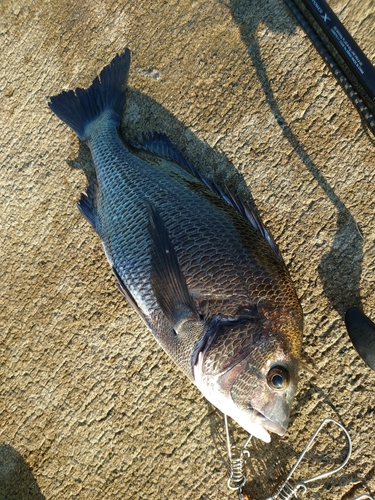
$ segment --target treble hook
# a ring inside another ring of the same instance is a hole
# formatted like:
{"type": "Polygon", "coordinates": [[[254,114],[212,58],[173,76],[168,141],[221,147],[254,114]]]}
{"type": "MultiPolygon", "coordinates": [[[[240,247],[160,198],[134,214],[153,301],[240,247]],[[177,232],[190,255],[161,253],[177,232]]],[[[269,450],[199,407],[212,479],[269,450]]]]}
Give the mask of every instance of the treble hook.
{"type": "MultiPolygon", "coordinates": [[[[301,494],[305,493],[307,489],[306,484],[325,478],[341,470],[346,464],[351,456],[352,448],[351,438],[343,425],[336,421],[330,418],[325,418],[306,446],[285,481],[276,493],[275,495],[266,500],[289,500],[293,497],[298,498],[297,495],[298,490],[301,490],[301,494]],[[311,478],[301,481],[294,486],[290,481],[291,477],[309,449],[322,429],[329,421],[340,427],[345,434],[348,442],[348,452],[346,457],[340,466],[323,473],[317,475],[311,478]]],[[[362,496],[361,498],[372,498],[370,497],[362,496]]]]}

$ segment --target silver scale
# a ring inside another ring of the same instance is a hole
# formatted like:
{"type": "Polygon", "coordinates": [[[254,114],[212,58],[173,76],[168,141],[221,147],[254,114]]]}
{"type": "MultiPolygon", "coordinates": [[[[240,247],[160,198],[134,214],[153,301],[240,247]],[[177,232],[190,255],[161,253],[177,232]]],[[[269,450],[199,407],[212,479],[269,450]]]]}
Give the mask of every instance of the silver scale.
{"type": "MultiPolygon", "coordinates": [[[[306,493],[308,484],[328,477],[340,471],[346,464],[351,456],[352,448],[352,443],[349,434],[343,425],[331,418],[325,418],[308,443],[305,447],[286,479],[273,496],[267,498],[266,500],[284,500],[297,499],[306,493]],[[326,425],[330,422],[339,427],[345,434],[347,441],[348,451],[344,460],[341,465],[328,471],[302,481],[295,483],[292,479],[293,474],[303,459],[306,453],[312,446],[318,435],[326,425]]],[[[231,446],[230,436],[228,424],[228,418],[224,414],[224,420],[226,436],[226,441],[230,468],[230,472],[227,484],[229,489],[238,493],[238,500],[253,500],[245,493],[242,490],[246,482],[246,478],[243,472],[244,462],[250,457],[250,453],[247,447],[252,439],[252,435],[249,436],[245,443],[239,450],[231,446]]],[[[373,497],[366,494],[362,494],[352,500],[374,500],[373,497]]]]}

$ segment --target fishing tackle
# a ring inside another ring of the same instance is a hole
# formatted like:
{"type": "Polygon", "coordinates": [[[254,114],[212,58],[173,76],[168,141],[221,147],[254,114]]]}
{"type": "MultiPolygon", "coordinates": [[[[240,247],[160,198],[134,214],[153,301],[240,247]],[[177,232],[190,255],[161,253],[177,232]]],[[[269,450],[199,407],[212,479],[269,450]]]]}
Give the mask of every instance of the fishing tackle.
{"type": "Polygon", "coordinates": [[[306,446],[290,472],[287,478],[280,488],[279,488],[274,496],[267,498],[267,500],[289,500],[293,497],[298,498],[297,493],[305,494],[307,488],[307,484],[327,477],[338,472],[345,466],[351,456],[352,448],[351,438],[343,425],[331,418],[325,418],[306,446]],[[311,447],[324,426],[330,422],[331,422],[341,428],[347,438],[348,448],[348,452],[344,460],[341,465],[328,471],[299,482],[295,484],[291,479],[295,471],[303,459],[306,453],[311,447]]]}
{"type": "Polygon", "coordinates": [[[374,500],[373,497],[370,496],[366,494],[364,494],[357,497],[354,499],[352,500],[366,500],[364,499],[370,500],[374,500]]]}
{"type": "Polygon", "coordinates": [[[246,449],[252,437],[251,433],[245,443],[239,450],[236,448],[231,446],[227,415],[224,413],[224,421],[225,427],[227,448],[229,461],[229,465],[230,471],[227,483],[229,489],[233,491],[239,491],[240,494],[242,489],[246,482],[246,478],[243,472],[244,461],[250,456],[250,452],[246,449]]]}
{"type": "MultiPolygon", "coordinates": [[[[302,452],[289,474],[287,478],[274,495],[266,499],[269,500],[289,500],[293,498],[300,498],[296,494],[304,495],[307,490],[307,484],[322,479],[326,478],[340,471],[346,464],[351,456],[352,448],[352,443],[349,434],[343,425],[331,418],[326,418],[320,425],[302,452]],[[312,477],[296,483],[292,479],[293,474],[305,456],[307,452],[312,446],[323,428],[330,422],[338,426],[344,433],[347,440],[348,450],[347,454],[343,462],[339,466],[312,477]]],[[[246,449],[252,437],[250,434],[245,443],[240,449],[231,446],[227,415],[224,414],[224,420],[229,461],[230,468],[230,472],[227,484],[229,489],[233,491],[237,491],[239,500],[250,500],[250,496],[241,490],[246,483],[246,478],[243,471],[245,460],[250,456],[250,452],[246,449]]],[[[365,494],[353,500],[373,499],[365,494]]]]}

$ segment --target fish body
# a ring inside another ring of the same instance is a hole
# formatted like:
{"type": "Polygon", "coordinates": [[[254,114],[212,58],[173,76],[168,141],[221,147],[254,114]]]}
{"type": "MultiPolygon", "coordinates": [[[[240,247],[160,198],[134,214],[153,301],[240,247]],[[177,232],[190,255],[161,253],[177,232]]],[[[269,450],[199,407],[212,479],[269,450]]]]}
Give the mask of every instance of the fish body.
{"type": "Polygon", "coordinates": [[[140,144],[125,145],[118,132],[123,107],[131,55],[127,49],[102,70],[89,89],[64,92],[50,99],[49,107],[89,145],[94,162],[96,177],[80,200],[79,208],[100,237],[108,260],[117,279],[121,290],[139,314],[158,342],[191,381],[195,383],[209,401],[235,420],[250,433],[266,441],[270,440],[269,431],[283,436],[287,428],[291,403],[296,392],[302,332],[302,311],[289,275],[276,244],[260,220],[245,203],[211,183],[190,164],[163,134],[152,134],[140,144]]]}

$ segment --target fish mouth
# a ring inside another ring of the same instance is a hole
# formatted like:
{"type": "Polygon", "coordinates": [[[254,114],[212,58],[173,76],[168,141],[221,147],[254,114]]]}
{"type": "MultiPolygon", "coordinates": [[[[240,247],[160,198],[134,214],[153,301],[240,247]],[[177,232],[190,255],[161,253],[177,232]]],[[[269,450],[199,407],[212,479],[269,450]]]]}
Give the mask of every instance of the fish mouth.
{"type": "Polygon", "coordinates": [[[271,433],[278,434],[276,435],[283,436],[286,432],[287,428],[274,421],[271,420],[263,415],[262,413],[255,409],[253,409],[253,421],[249,426],[247,422],[240,422],[238,418],[234,418],[244,429],[255,437],[264,441],[268,443],[271,441],[271,433]]]}
{"type": "Polygon", "coordinates": [[[286,432],[287,428],[284,427],[276,422],[270,420],[260,414],[261,416],[261,425],[268,431],[276,434],[280,436],[284,436],[286,432]]]}
{"type": "Polygon", "coordinates": [[[253,411],[256,417],[256,422],[257,420],[258,425],[262,426],[265,431],[276,434],[280,436],[284,436],[287,430],[288,424],[289,419],[285,419],[285,422],[278,422],[273,419],[267,417],[259,410],[253,407],[253,411]]]}
{"type": "Polygon", "coordinates": [[[230,416],[242,427],[250,434],[257,438],[262,440],[268,443],[271,441],[271,433],[278,434],[276,435],[282,436],[286,433],[287,427],[282,425],[275,421],[268,418],[258,410],[253,408],[252,411],[252,417],[250,420],[248,415],[241,415],[236,412],[226,412],[230,416]]]}

